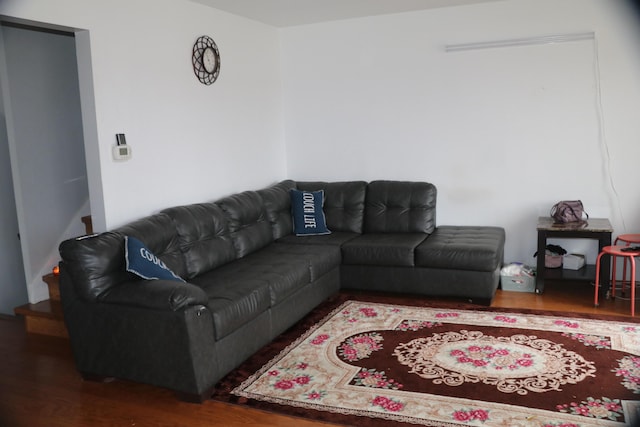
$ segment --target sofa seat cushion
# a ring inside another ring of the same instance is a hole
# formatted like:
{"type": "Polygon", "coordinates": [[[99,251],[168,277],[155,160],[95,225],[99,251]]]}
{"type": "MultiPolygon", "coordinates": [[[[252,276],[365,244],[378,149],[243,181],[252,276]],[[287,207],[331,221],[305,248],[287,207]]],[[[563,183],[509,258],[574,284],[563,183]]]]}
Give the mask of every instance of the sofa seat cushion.
{"type": "Polygon", "coordinates": [[[269,249],[286,256],[292,256],[296,259],[303,259],[308,263],[311,282],[314,282],[329,272],[340,267],[342,258],[340,246],[334,245],[309,245],[278,243],[269,247],[269,249]]]}
{"type": "Polygon", "coordinates": [[[423,233],[372,233],[362,235],[346,243],[342,247],[343,259],[343,264],[356,265],[375,265],[398,266],[414,266],[414,249],[423,242],[427,235],[423,233]]]}
{"type": "Polygon", "coordinates": [[[440,226],[421,244],[416,249],[416,266],[423,267],[483,271],[493,271],[502,264],[505,238],[505,230],[499,227],[477,226],[440,226]]]}
{"type": "Polygon", "coordinates": [[[203,287],[205,291],[220,284],[240,282],[256,282],[266,285],[268,293],[268,307],[273,307],[304,286],[311,282],[311,274],[308,259],[297,254],[280,253],[275,247],[276,243],[243,258],[230,263],[190,280],[203,287]]]}
{"type": "Polygon", "coordinates": [[[359,233],[351,232],[332,231],[332,233],[327,235],[302,236],[298,236],[291,234],[277,240],[278,243],[309,245],[328,245],[341,246],[345,243],[359,236],[359,233]]]}
{"type": "Polygon", "coordinates": [[[207,306],[211,313],[213,319],[215,336],[216,340],[220,340],[268,310],[270,306],[270,291],[268,283],[252,274],[224,275],[219,272],[226,267],[222,267],[192,279],[191,283],[198,285],[204,290],[208,298],[207,306]]]}
{"type": "Polygon", "coordinates": [[[265,281],[269,287],[270,297],[270,307],[275,306],[292,294],[311,282],[308,263],[305,258],[289,255],[289,256],[281,254],[269,248],[276,245],[270,245],[270,246],[258,252],[251,254],[244,259],[233,263],[232,267],[245,274],[252,275],[257,279],[265,281]]]}

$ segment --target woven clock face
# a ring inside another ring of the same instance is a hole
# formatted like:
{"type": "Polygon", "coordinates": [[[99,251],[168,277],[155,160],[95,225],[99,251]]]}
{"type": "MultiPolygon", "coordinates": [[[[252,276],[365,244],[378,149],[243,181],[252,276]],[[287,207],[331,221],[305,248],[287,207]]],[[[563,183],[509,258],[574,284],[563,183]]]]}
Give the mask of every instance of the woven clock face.
{"type": "Polygon", "coordinates": [[[220,71],[220,54],[217,46],[213,39],[208,36],[200,36],[197,40],[193,47],[192,61],[194,72],[199,81],[205,85],[209,85],[216,81],[220,71]]]}

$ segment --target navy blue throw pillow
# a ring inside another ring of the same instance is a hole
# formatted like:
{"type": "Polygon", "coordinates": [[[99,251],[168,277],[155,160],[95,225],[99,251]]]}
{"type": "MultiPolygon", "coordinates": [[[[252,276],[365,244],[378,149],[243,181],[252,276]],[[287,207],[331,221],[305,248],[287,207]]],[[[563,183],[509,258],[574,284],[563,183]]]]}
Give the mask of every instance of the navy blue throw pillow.
{"type": "Polygon", "coordinates": [[[164,263],[161,259],[156,256],[139,240],[130,236],[125,236],[125,250],[126,270],[137,275],[143,279],[154,280],[172,280],[185,282],[184,280],[171,271],[164,263]]]}
{"type": "Polygon", "coordinates": [[[325,216],[323,211],[324,197],[324,191],[313,191],[313,192],[291,189],[291,206],[294,232],[297,236],[312,235],[322,235],[332,233],[327,229],[325,216]]]}

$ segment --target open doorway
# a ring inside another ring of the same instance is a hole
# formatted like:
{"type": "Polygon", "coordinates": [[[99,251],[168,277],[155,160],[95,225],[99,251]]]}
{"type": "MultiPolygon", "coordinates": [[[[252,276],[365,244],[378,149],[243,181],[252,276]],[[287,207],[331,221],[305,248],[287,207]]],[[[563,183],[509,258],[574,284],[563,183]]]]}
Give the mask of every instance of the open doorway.
{"type": "Polygon", "coordinates": [[[0,268],[12,270],[14,275],[22,267],[22,280],[16,279],[0,283],[0,314],[11,314],[16,306],[26,303],[25,296],[33,303],[48,298],[47,288],[41,278],[58,262],[57,247],[62,239],[84,233],[81,217],[90,213],[84,134],[75,34],[71,32],[47,29],[15,22],[0,21],[0,82],[3,108],[0,115],[0,149],[9,154],[3,161],[3,170],[9,158],[10,178],[1,181],[0,202],[6,211],[14,210],[13,225],[11,215],[6,213],[0,218],[3,222],[0,227],[14,230],[0,244],[0,268]],[[17,219],[18,233],[14,232],[17,219]],[[16,254],[16,246],[21,253],[16,254]]]}

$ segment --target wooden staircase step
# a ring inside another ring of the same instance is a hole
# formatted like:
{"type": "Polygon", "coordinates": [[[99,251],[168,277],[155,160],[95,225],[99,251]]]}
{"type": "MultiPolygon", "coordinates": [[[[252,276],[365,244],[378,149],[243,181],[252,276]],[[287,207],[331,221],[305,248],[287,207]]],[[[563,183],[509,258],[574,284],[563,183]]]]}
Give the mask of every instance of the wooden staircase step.
{"type": "Polygon", "coordinates": [[[16,315],[24,316],[27,333],[39,334],[64,338],[69,338],[64,321],[61,301],[50,300],[46,300],[35,304],[27,304],[13,309],[16,315]]]}
{"type": "Polygon", "coordinates": [[[47,284],[49,292],[50,299],[54,301],[60,301],[59,278],[59,276],[52,273],[48,273],[42,277],[43,281],[47,284]]]}
{"type": "MultiPolygon", "coordinates": [[[[40,334],[59,337],[68,338],[68,333],[64,321],[59,285],[59,275],[52,272],[43,276],[42,279],[47,284],[49,293],[50,299],[34,304],[26,304],[14,309],[14,314],[25,317],[25,324],[27,333],[40,334]]],[[[89,215],[81,217],[87,235],[93,234],[92,217],[89,215]]]]}

